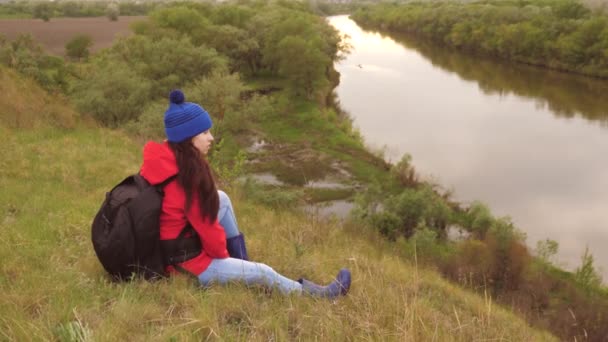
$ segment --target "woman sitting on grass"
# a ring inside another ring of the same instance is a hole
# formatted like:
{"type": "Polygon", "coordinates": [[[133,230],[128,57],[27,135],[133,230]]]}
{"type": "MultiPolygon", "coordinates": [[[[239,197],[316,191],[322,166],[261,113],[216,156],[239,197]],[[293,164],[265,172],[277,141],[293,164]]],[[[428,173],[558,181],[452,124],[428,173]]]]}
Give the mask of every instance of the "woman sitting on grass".
{"type": "Polygon", "coordinates": [[[283,294],[304,293],[320,297],[334,298],[347,293],[350,287],[351,279],[350,271],[346,269],[340,270],[335,280],[327,286],[321,286],[303,279],[296,281],[284,277],[265,264],[248,261],[247,252],[243,235],[239,231],[230,200],[224,192],[217,190],[210,167],[205,157],[214,139],[210,131],[212,121],[208,113],[198,104],[185,102],[184,94],[177,89],[170,94],[170,104],[164,116],[164,122],[167,139],[164,143],[148,142],[143,151],[144,159],[140,174],[153,185],[160,184],[169,180],[164,189],[164,196],[160,220],[160,238],[165,247],[185,237],[193,238],[198,246],[194,253],[190,253],[182,246],[172,252],[165,248],[165,254],[175,255],[176,266],[169,266],[169,272],[175,272],[176,269],[194,274],[203,286],[215,283],[241,282],[247,285],[261,285],[269,287],[277,287],[283,294]]]}

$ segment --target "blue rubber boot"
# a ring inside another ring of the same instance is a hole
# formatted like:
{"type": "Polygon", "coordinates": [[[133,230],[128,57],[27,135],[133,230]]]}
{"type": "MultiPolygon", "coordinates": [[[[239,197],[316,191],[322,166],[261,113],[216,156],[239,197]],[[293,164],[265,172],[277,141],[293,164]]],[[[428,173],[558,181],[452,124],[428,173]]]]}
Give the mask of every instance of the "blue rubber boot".
{"type": "Polygon", "coordinates": [[[231,258],[235,258],[245,260],[249,260],[247,251],[243,234],[242,233],[234,237],[226,239],[227,249],[231,258]]]}
{"type": "Polygon", "coordinates": [[[350,288],[351,282],[351,272],[347,269],[341,269],[338,274],[335,280],[330,284],[325,286],[321,286],[311,282],[305,279],[301,279],[297,280],[302,284],[303,293],[304,292],[311,295],[316,297],[320,297],[332,299],[337,297],[341,295],[346,295],[350,288]]]}

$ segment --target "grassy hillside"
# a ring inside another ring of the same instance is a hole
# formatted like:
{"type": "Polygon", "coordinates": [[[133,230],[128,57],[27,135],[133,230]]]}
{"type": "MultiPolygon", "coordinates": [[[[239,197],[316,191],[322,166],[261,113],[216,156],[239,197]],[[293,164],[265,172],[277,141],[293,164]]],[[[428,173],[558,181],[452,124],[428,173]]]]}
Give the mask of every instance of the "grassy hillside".
{"type": "Polygon", "coordinates": [[[0,65],[0,109],[0,122],[4,127],[17,128],[34,128],[44,126],[46,127],[51,126],[61,128],[69,128],[73,127],[80,121],[78,113],[72,108],[68,106],[63,102],[54,100],[61,95],[51,95],[38,87],[34,81],[18,77],[15,72],[0,65]]]}
{"type": "Polygon", "coordinates": [[[140,164],[140,145],[118,132],[83,124],[76,113],[60,101],[45,94],[32,83],[26,82],[2,69],[0,104],[21,103],[0,114],[0,133],[4,138],[0,158],[0,260],[0,340],[27,340],[130,340],[137,341],[160,340],[356,340],[493,340],[534,341],[553,340],[552,336],[531,328],[509,311],[496,305],[488,298],[482,298],[448,283],[434,272],[416,267],[415,261],[398,259],[392,244],[352,223],[324,222],[303,214],[272,210],[249,202],[237,188],[227,189],[233,198],[241,228],[247,236],[251,256],[292,278],[304,276],[319,282],[329,281],[340,267],[349,266],[353,273],[353,286],[350,295],[335,302],[304,297],[285,297],[259,289],[249,290],[237,285],[203,290],[182,276],[155,283],[135,282],[124,284],[110,283],[96,259],[90,241],[90,223],[106,191],[123,177],[136,171],[140,164]],[[61,129],[45,116],[31,115],[46,108],[64,108],[73,125],[61,129]],[[31,118],[30,125],[12,125],[8,118],[31,118]]]}

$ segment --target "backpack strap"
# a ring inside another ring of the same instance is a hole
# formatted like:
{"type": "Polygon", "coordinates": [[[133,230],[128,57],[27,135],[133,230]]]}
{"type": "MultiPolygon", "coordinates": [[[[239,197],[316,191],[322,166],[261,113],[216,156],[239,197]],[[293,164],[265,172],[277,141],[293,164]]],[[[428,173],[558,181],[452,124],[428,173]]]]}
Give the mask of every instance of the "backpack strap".
{"type": "Polygon", "coordinates": [[[202,245],[199,236],[192,226],[188,223],[181,231],[176,239],[166,240],[161,240],[161,245],[166,265],[171,265],[177,268],[179,264],[198,256],[202,251],[202,245]]]}
{"type": "Polygon", "coordinates": [[[176,174],[168,178],[164,181],[155,186],[156,187],[159,189],[163,189],[171,182],[175,179],[177,178],[178,174],[176,174]]]}

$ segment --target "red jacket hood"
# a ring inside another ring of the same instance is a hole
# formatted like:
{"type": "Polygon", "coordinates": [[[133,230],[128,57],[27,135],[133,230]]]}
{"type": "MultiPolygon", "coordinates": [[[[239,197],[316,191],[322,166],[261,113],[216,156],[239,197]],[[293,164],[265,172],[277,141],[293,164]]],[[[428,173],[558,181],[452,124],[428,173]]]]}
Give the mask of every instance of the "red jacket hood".
{"type": "Polygon", "coordinates": [[[143,153],[143,162],[140,173],[147,181],[154,185],[161,183],[170,177],[176,175],[178,172],[177,162],[174,154],[167,142],[161,143],[153,142],[149,142],[144,146],[143,153]]]}

